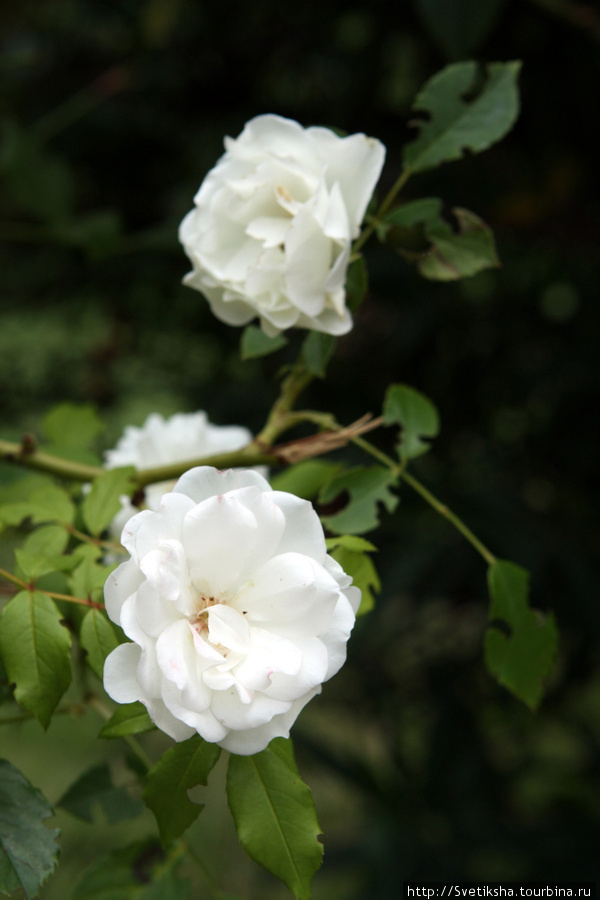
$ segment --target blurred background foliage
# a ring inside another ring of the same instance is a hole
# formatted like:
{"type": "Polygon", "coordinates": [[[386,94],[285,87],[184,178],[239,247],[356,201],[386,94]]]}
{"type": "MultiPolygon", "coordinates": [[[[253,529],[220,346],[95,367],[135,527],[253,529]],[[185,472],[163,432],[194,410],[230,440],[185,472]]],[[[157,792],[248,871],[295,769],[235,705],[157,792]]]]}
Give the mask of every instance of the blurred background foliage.
{"type": "MultiPolygon", "coordinates": [[[[379,410],[387,383],[404,380],[431,396],[441,411],[443,430],[433,453],[414,465],[423,481],[465,519],[498,556],[510,558],[532,571],[532,604],[556,612],[562,636],[560,657],[542,709],[533,715],[491,681],[482,667],[481,643],[487,602],[484,565],[469,546],[405,489],[398,513],[374,533],[383,587],[378,609],[358,623],[346,668],[305,712],[295,730],[299,766],[314,792],[327,846],[324,867],[315,880],[315,898],[398,898],[404,879],[472,879],[590,880],[597,877],[600,830],[600,696],[596,418],[598,409],[600,236],[596,122],[600,113],[600,10],[575,0],[357,0],[285,4],[271,0],[24,0],[0,6],[2,141],[0,147],[0,429],[6,439],[38,431],[44,411],[60,400],[95,403],[108,423],[98,448],[112,446],[126,423],[140,424],[149,412],[206,409],[214,422],[259,428],[276,393],[273,375],[298,346],[299,336],[277,357],[239,363],[239,332],[214,320],[200,295],[180,285],[188,264],[177,241],[177,227],[204,175],[221,153],[223,134],[238,135],[247,119],[265,111],[379,137],[389,148],[381,194],[399,174],[401,146],[410,134],[410,104],[421,83],[450,60],[522,60],[522,116],[508,139],[486,153],[412,180],[405,197],[436,196],[479,213],[494,229],[503,266],[459,284],[424,282],[398,255],[374,244],[367,248],[371,289],[351,334],[340,340],[327,380],[310,388],[305,405],[334,410],[342,422],[379,410]]],[[[92,742],[100,723],[88,712],[80,722],[58,719],[44,739],[37,725],[2,729],[0,748],[54,802],[97,753],[114,754],[92,742]]],[[[271,879],[245,868],[233,835],[217,840],[223,797],[201,816],[192,833],[220,884],[258,898],[286,895],[271,879]]],[[[130,826],[97,834],[61,813],[68,877],[131,834],[130,826]]],[[[67,896],[61,875],[43,890],[46,898],[67,896]]],[[[0,477],[6,485],[16,474],[3,466],[0,477]]],[[[384,433],[374,439],[387,449],[393,437],[384,433]]]]}

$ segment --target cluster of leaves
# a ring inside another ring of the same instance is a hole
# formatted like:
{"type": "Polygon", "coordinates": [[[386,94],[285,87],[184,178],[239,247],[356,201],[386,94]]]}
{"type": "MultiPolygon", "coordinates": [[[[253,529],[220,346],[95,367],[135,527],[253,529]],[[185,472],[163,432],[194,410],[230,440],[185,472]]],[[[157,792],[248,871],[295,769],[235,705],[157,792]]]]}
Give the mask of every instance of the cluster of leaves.
{"type": "MultiPolygon", "coordinates": [[[[123,497],[134,493],[133,469],[118,469],[101,473],[87,488],[76,482],[23,478],[7,490],[0,505],[0,526],[23,537],[12,572],[0,571],[15,590],[0,616],[0,655],[12,692],[6,698],[47,727],[72,681],[74,647],[95,676],[101,677],[105,658],[125,637],[108,620],[102,606],[102,589],[119,549],[106,535],[123,497]]],[[[388,456],[358,437],[355,442],[378,459],[375,464],[350,467],[328,460],[306,459],[273,476],[273,486],[316,502],[329,535],[328,549],[362,591],[361,614],[372,608],[381,583],[372,558],[375,546],[363,536],[377,529],[383,509],[390,515],[399,504],[398,490],[407,483],[451,521],[478,547],[488,565],[491,604],[485,642],[485,662],[495,678],[533,709],[538,705],[556,650],[556,624],[529,608],[527,574],[514,563],[498,560],[408,472],[409,464],[429,451],[441,424],[433,402],[408,385],[394,384],[387,390],[382,409],[383,424],[400,430],[394,456],[388,456]]],[[[415,110],[428,113],[415,140],[405,147],[403,175],[366,228],[416,262],[422,276],[440,281],[465,277],[497,264],[492,232],[473,212],[453,209],[456,230],[444,217],[442,200],[426,197],[391,208],[399,190],[409,177],[492,145],[509,131],[518,113],[517,63],[497,64],[481,71],[471,62],[450,66],[428,83],[416,99],[415,110]]],[[[322,859],[319,828],[310,791],[297,772],[291,741],[277,739],[265,750],[250,757],[229,756],[226,793],[240,840],[250,856],[284,882],[299,900],[310,897],[310,882],[322,859]]],[[[138,771],[144,804],[154,813],[163,847],[132,845],[113,857],[110,866],[99,862],[89,872],[73,896],[99,897],[117,889],[122,897],[187,896],[188,886],[174,871],[185,848],[181,838],[203,808],[188,798],[190,788],[205,785],[221,751],[198,736],[170,748],[158,761],[138,771]],[[145,865],[144,889],[135,872],[145,865]]],[[[48,803],[11,764],[0,764],[0,890],[8,894],[19,887],[32,897],[57,864],[57,835],[42,823],[53,813],[48,803]]],[[[98,465],[92,447],[101,426],[93,410],[63,405],[49,414],[44,423],[44,450],[63,460],[98,465]]],[[[91,768],[71,786],[59,804],[72,814],[88,822],[99,803],[110,822],[139,814],[142,803],[114,785],[106,766],[91,768]]],[[[139,703],[118,707],[100,731],[101,738],[132,740],[155,727],[139,703]]],[[[323,378],[336,344],[331,336],[313,333],[304,340],[299,361],[308,375],[323,378]]],[[[252,325],[243,332],[241,351],[244,359],[271,354],[286,344],[286,338],[269,339],[252,325]]],[[[354,310],[362,301],[369,285],[363,257],[357,251],[348,275],[348,303],[354,310]]],[[[334,419],[324,414],[320,419],[324,427],[334,419]]]]}

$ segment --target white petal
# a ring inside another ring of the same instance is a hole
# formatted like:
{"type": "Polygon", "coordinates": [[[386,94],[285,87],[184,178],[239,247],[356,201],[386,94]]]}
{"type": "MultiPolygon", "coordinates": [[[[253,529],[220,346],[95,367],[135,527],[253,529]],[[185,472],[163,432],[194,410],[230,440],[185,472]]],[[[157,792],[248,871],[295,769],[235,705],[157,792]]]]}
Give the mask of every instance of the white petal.
{"type": "Polygon", "coordinates": [[[169,711],[162,700],[155,700],[151,699],[144,702],[150,717],[157,727],[176,741],[180,742],[188,739],[195,733],[195,729],[187,725],[169,711]]]}
{"type": "Polygon", "coordinates": [[[285,243],[286,260],[285,281],[285,289],[293,305],[306,315],[315,316],[320,314],[325,304],[325,284],[333,261],[334,251],[331,239],[326,236],[310,210],[302,209],[294,218],[292,224],[287,233],[285,243]]]}
{"type": "Polygon", "coordinates": [[[109,654],[105,661],[104,670],[104,687],[109,696],[118,703],[129,703],[144,699],[144,695],[137,680],[137,669],[141,653],[140,649],[136,644],[126,643],[120,645],[109,654]]]}
{"type": "Polygon", "coordinates": [[[193,501],[181,495],[170,492],[163,495],[158,511],[145,510],[130,518],[123,531],[122,542],[133,558],[138,562],[149,552],[153,550],[163,541],[172,539],[180,541],[183,515],[193,506],[193,501]]]}
{"type": "Polygon", "coordinates": [[[225,599],[250,577],[252,573],[273,555],[283,532],[285,524],[281,511],[270,499],[270,494],[261,492],[257,487],[249,487],[212,497],[199,504],[185,516],[183,531],[183,542],[188,559],[193,584],[201,594],[218,599],[225,599]]]}
{"type": "Polygon", "coordinates": [[[243,615],[231,608],[223,604],[219,604],[208,609],[209,635],[210,640],[213,644],[222,646],[239,654],[244,654],[249,650],[250,628],[243,615]]]}
{"type": "Polygon", "coordinates": [[[288,711],[292,702],[270,698],[258,692],[250,703],[244,703],[240,701],[237,691],[233,688],[227,691],[215,692],[212,701],[212,710],[217,719],[227,728],[234,729],[251,729],[270,721],[274,716],[288,711]]]}
{"type": "Polygon", "coordinates": [[[328,177],[331,184],[339,183],[348,215],[352,237],[356,237],[372,194],[379,178],[385,158],[385,147],[377,140],[361,134],[355,134],[341,139],[329,129],[314,127],[308,129],[308,133],[320,157],[326,161],[328,177]]]}
{"type": "Polygon", "coordinates": [[[290,552],[300,553],[311,557],[320,563],[324,563],[327,553],[324,532],[319,518],[311,503],[292,494],[286,492],[272,491],[270,496],[273,503],[277,505],[282,512],[285,519],[285,529],[277,549],[279,554],[290,552]]]}
{"type": "Polygon", "coordinates": [[[235,601],[236,608],[246,616],[248,622],[276,630],[277,634],[294,639],[317,635],[328,626],[339,597],[339,587],[334,578],[320,565],[306,555],[288,552],[271,559],[255,573],[253,580],[240,591],[235,601]]]}
{"type": "Polygon", "coordinates": [[[178,480],[172,492],[184,494],[197,504],[209,498],[223,494],[229,491],[251,486],[257,487],[262,491],[271,492],[270,484],[255,470],[240,470],[240,469],[221,471],[209,466],[203,466],[190,469],[178,480]]]}
{"type": "Polygon", "coordinates": [[[290,729],[303,707],[321,690],[320,687],[311,691],[291,704],[290,708],[284,713],[278,714],[265,724],[249,730],[231,730],[224,739],[219,741],[219,745],[230,752],[240,755],[251,755],[265,749],[271,740],[276,737],[288,738],[290,729]]]}
{"type": "Polygon", "coordinates": [[[104,595],[106,610],[109,617],[115,624],[120,624],[121,608],[128,597],[132,595],[143,581],[143,577],[134,560],[128,560],[117,567],[114,571],[110,573],[104,586],[104,595]]]}

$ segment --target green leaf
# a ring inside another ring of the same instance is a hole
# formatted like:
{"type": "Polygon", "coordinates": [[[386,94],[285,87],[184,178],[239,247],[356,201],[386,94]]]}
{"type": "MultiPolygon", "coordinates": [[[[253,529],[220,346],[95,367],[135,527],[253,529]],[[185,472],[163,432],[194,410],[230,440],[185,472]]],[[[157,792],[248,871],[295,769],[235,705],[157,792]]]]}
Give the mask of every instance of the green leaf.
{"type": "Polygon", "coordinates": [[[483,220],[468,210],[455,208],[453,212],[458,223],[458,231],[454,231],[444,220],[439,219],[426,224],[425,233],[432,246],[428,254],[420,258],[418,265],[420,273],[425,277],[432,280],[450,281],[472,276],[482,271],[499,265],[493,233],[483,220]]]}
{"type": "Polygon", "coordinates": [[[493,27],[507,0],[453,0],[452,4],[445,0],[416,0],[416,6],[430,34],[448,57],[456,59],[468,57],[474,53],[493,27]]]}
{"type": "Polygon", "coordinates": [[[491,602],[488,619],[490,623],[484,641],[486,665],[493,676],[533,710],[538,706],[543,694],[543,682],[551,671],[555,660],[558,642],[558,633],[554,618],[551,614],[546,616],[536,610],[530,608],[528,602],[528,588],[529,576],[526,570],[509,561],[496,560],[488,569],[488,580],[491,602]]]}
{"type": "Polygon", "coordinates": [[[362,303],[366,295],[368,288],[368,273],[364,257],[361,255],[351,262],[347,272],[345,288],[346,292],[346,304],[351,311],[356,310],[362,303]]]}
{"type": "Polygon", "coordinates": [[[114,852],[98,860],[86,870],[68,900],[189,900],[190,886],[188,881],[177,876],[173,869],[177,863],[179,848],[175,847],[169,855],[164,852],[156,841],[151,840],[134,844],[114,852]]]}
{"type": "Polygon", "coordinates": [[[241,337],[240,350],[242,360],[266,356],[275,352],[287,344],[288,340],[282,334],[272,338],[264,333],[261,328],[249,324],[244,330],[241,337]]]}
{"type": "Polygon", "coordinates": [[[46,415],[43,420],[42,427],[43,432],[48,441],[57,446],[67,447],[86,448],[90,447],[98,436],[105,428],[95,408],[89,404],[75,404],[66,402],[53,407],[46,415]]]}
{"type": "Polygon", "coordinates": [[[384,217],[381,224],[405,228],[412,228],[417,225],[439,217],[441,213],[443,204],[440,198],[422,198],[417,200],[405,203],[395,208],[384,217]]]}
{"type": "Polygon", "coordinates": [[[146,787],[144,791],[144,800],[156,817],[162,842],[165,846],[180,836],[193,822],[202,810],[203,806],[190,802],[186,791],[199,784],[206,785],[209,773],[219,758],[220,748],[215,744],[206,742],[199,736],[195,736],[167,750],[148,774],[146,787]]]}
{"type": "Polygon", "coordinates": [[[287,468],[270,479],[273,490],[283,491],[294,494],[303,499],[311,500],[316,497],[321,487],[342,469],[342,465],[329,460],[319,459],[308,459],[287,468]]]}
{"type": "Polygon", "coordinates": [[[23,544],[23,549],[32,553],[38,553],[43,556],[50,557],[61,555],[66,548],[69,540],[69,533],[66,528],[60,525],[49,525],[37,528],[32,533],[28,535],[23,544]]]}
{"type": "Polygon", "coordinates": [[[138,815],[144,810],[144,805],[141,801],[130,797],[123,788],[113,786],[109,767],[105,762],[89,769],[79,777],[75,783],[67,790],[57,804],[73,815],[83,820],[91,823],[94,819],[94,810],[98,806],[102,809],[109,823],[112,824],[138,815]]]}
{"type": "Polygon", "coordinates": [[[67,492],[59,487],[49,485],[33,492],[27,500],[5,504],[0,507],[0,520],[7,525],[18,525],[26,519],[30,518],[33,524],[37,524],[54,521],[63,523],[68,525],[72,524],[75,516],[75,509],[67,492]]]}
{"type": "Polygon", "coordinates": [[[336,338],[330,334],[326,334],[321,332],[311,331],[302,344],[302,357],[307,368],[310,373],[320,378],[325,378],[327,365],[335,349],[336,343],[336,338]]]}
{"type": "Polygon", "coordinates": [[[111,718],[101,729],[99,736],[105,738],[119,738],[129,735],[147,732],[155,729],[156,727],[150,718],[146,709],[141,702],[137,701],[136,702],[120,706],[116,709],[111,718]]]}
{"type": "Polygon", "coordinates": [[[14,552],[19,574],[24,578],[28,580],[35,580],[46,574],[56,571],[59,567],[58,562],[60,558],[51,558],[43,556],[38,553],[33,553],[17,548],[14,552]]]}
{"type": "Polygon", "coordinates": [[[49,725],[52,713],[71,681],[70,633],[61,623],[61,614],[52,600],[43,593],[23,591],[12,598],[3,610],[0,620],[0,650],[9,681],[16,684],[15,697],[20,704],[37,718],[45,729],[49,725]]]}
{"type": "Polygon", "coordinates": [[[322,504],[328,504],[346,491],[349,495],[349,502],[340,512],[330,515],[321,515],[322,520],[326,527],[337,534],[359,534],[375,529],[379,523],[379,513],[378,504],[382,503],[390,513],[397,507],[398,498],[390,492],[390,488],[396,483],[396,476],[388,469],[378,466],[371,467],[357,467],[346,471],[335,477],[322,488],[318,500],[322,504]]]}
{"type": "Polygon", "coordinates": [[[69,558],[62,555],[69,540],[69,532],[62,525],[50,525],[37,528],[25,539],[22,549],[15,549],[15,558],[18,566],[24,578],[34,580],[50,572],[61,571],[69,567],[69,558]]]}
{"type": "Polygon", "coordinates": [[[439,432],[440,425],[438,412],[433,403],[424,395],[415,389],[403,384],[396,384],[389,387],[386,393],[383,409],[384,425],[399,424],[402,430],[398,447],[399,456],[402,461],[413,459],[427,452],[430,448],[430,443],[422,438],[434,438],[439,432]]]}
{"type": "Polygon", "coordinates": [[[98,535],[111,523],[114,517],[121,508],[120,496],[131,495],[135,487],[132,477],[135,473],[134,467],[128,466],[107,471],[94,480],[91,489],[84,499],[82,505],[82,514],[87,527],[92,535],[98,535]]]}
{"type": "Polygon", "coordinates": [[[54,815],[54,811],[44,796],[7,760],[1,759],[0,764],[0,892],[7,894],[22,887],[29,899],[36,895],[40,887],[53,872],[58,861],[59,847],[57,840],[60,833],[58,829],[49,829],[43,824],[44,820],[54,815]]]}
{"type": "Polygon", "coordinates": [[[76,563],[69,581],[69,586],[74,596],[91,599],[97,602],[100,598],[108,575],[114,567],[96,563],[101,552],[100,548],[87,544],[81,544],[73,553],[76,563]]]}
{"type": "Polygon", "coordinates": [[[413,173],[436,167],[442,163],[460,159],[466,150],[476,153],[483,151],[502,138],[510,131],[519,113],[519,99],[517,81],[521,63],[517,62],[491,64],[485,67],[483,82],[479,84],[477,63],[465,62],[448,66],[429,80],[417,96],[412,109],[429,113],[429,120],[417,123],[419,136],[404,148],[404,165],[413,173]]]}
{"type": "Polygon", "coordinates": [[[227,777],[227,796],[240,841],[248,854],[257,862],[284,882],[298,900],[307,900],[310,896],[310,883],[322,860],[323,848],[318,839],[320,831],[310,790],[300,777],[294,760],[292,743],[289,739],[275,738],[263,752],[248,756],[230,755],[227,777]]]}
{"type": "Polygon", "coordinates": [[[375,603],[375,593],[380,593],[381,583],[373,562],[368,553],[376,550],[375,546],[369,542],[354,535],[343,535],[326,541],[330,555],[340,564],[343,569],[353,580],[353,584],[361,590],[361,603],[356,615],[361,615],[371,610],[375,603]]]}
{"type": "Polygon", "coordinates": [[[119,642],[112,626],[104,613],[96,609],[90,609],[86,614],[81,624],[80,635],[81,646],[87,651],[89,664],[93,671],[102,679],[103,674],[104,662],[109,653],[117,647],[119,642]]]}

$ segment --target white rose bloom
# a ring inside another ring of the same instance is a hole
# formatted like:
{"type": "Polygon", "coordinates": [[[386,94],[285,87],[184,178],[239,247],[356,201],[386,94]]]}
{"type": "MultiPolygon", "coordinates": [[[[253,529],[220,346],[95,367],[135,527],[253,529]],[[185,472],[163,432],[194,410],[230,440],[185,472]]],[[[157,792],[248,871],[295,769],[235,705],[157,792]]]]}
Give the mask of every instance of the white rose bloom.
{"type": "Polygon", "coordinates": [[[342,666],[361,593],[327,552],[322,526],[311,504],[291,494],[272,490],[266,480],[254,470],[219,471],[210,467],[198,467],[181,476],[173,491],[163,497],[158,511],[142,511],[127,522],[122,540],[131,557],[110,575],[105,586],[106,609],[111,619],[121,626],[133,643],[120,644],[106,659],[103,682],[109,695],[120,704],[141,701],[158,727],[179,742],[198,732],[203,738],[244,756],[263,750],[274,737],[287,735],[301,709],[342,666]]]}
{"type": "MultiPolygon", "coordinates": [[[[250,443],[253,437],[250,431],[241,426],[217,426],[209,422],[205,412],[199,411],[194,413],[178,413],[167,419],[156,413],[150,414],[141,427],[127,426],[114,449],[104,451],[105,468],[110,469],[132,465],[140,470],[189,461],[214,454],[238,450],[250,443]]],[[[122,508],[113,521],[110,530],[115,537],[119,538],[126,521],[139,510],[130,503],[128,496],[121,497],[122,508]]],[[[145,505],[150,509],[157,509],[163,494],[173,486],[174,482],[160,482],[145,487],[145,505]]],[[[258,469],[266,475],[266,468],[258,469]]]]}
{"type": "Polygon", "coordinates": [[[363,218],[383,165],[386,148],[377,140],[360,133],[342,138],[323,127],[302,128],[297,122],[274,115],[261,115],[249,121],[238,139],[225,138],[225,153],[206,177],[194,199],[195,207],[181,222],[179,237],[194,268],[184,279],[184,283],[204,293],[216,317],[229,324],[240,327],[258,315],[263,332],[272,337],[293,325],[341,336],[352,328],[352,318],[345,304],[345,282],[352,240],[358,236],[363,218]]]}

